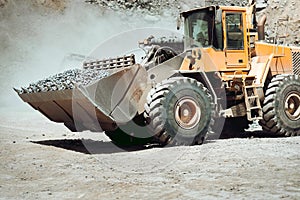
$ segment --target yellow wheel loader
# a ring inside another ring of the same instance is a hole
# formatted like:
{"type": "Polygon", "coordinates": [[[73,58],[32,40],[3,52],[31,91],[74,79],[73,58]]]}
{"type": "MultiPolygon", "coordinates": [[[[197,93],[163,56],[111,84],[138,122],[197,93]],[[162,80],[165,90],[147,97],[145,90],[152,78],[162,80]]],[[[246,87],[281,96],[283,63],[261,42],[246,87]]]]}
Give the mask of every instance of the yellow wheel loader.
{"type": "Polygon", "coordinates": [[[283,45],[278,41],[284,39],[286,35],[277,35],[272,44],[264,41],[264,26],[266,19],[264,15],[257,23],[255,16],[255,3],[246,7],[239,7],[213,6],[198,8],[181,13],[180,17],[184,22],[184,49],[181,53],[171,48],[156,46],[150,50],[143,62],[139,64],[135,62],[134,55],[125,56],[112,59],[88,61],[83,64],[83,69],[71,72],[73,79],[56,83],[45,82],[40,85],[32,85],[26,88],[16,90],[22,99],[54,122],[62,123],[72,131],[104,131],[117,145],[128,145],[143,144],[154,140],[163,145],[187,145],[202,144],[205,139],[216,132],[216,125],[221,121],[225,121],[224,130],[234,131],[241,131],[254,121],[258,121],[266,133],[278,136],[293,136],[300,135],[300,48],[283,45]],[[76,80],[81,77],[80,81],[76,80]]]}

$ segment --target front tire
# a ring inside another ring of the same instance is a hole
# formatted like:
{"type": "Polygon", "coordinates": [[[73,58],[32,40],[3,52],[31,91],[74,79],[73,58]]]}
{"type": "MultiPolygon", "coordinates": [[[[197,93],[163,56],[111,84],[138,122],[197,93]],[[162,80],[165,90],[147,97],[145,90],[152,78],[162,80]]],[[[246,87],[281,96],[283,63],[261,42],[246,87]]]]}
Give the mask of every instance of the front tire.
{"type": "Polygon", "coordinates": [[[300,135],[300,77],[297,75],[278,75],[272,79],[269,85],[265,95],[265,99],[263,105],[263,118],[260,122],[260,124],[264,130],[271,133],[275,136],[295,136],[300,135]]]}
{"type": "Polygon", "coordinates": [[[208,89],[201,83],[193,79],[184,77],[175,77],[164,81],[151,90],[148,96],[146,105],[145,106],[146,113],[149,117],[150,121],[149,125],[152,133],[159,142],[164,145],[168,144],[175,145],[187,145],[202,144],[208,132],[212,130],[214,111],[214,105],[212,102],[212,97],[208,89]]]}

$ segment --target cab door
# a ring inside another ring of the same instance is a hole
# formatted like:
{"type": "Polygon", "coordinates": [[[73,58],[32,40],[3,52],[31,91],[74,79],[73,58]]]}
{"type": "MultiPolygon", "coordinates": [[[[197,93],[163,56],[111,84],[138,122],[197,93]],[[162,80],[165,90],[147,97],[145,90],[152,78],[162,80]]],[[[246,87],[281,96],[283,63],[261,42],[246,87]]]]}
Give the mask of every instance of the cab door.
{"type": "Polygon", "coordinates": [[[244,70],[248,69],[248,58],[247,39],[247,33],[245,21],[246,21],[246,17],[244,12],[235,12],[229,11],[231,12],[224,12],[223,15],[224,31],[225,45],[224,43],[225,49],[225,63],[227,67],[227,69],[237,69],[244,70]]]}

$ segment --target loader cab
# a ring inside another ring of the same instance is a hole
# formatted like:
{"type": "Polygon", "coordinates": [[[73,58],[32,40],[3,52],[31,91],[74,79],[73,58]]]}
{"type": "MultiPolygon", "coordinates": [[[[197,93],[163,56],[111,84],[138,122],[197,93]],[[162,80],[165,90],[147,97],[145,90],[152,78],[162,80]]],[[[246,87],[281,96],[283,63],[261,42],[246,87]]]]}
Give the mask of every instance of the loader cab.
{"type": "Polygon", "coordinates": [[[230,7],[208,6],[210,7],[200,8],[181,13],[181,15],[184,19],[185,45],[185,50],[190,49],[201,48],[203,54],[203,51],[209,55],[211,61],[217,67],[216,71],[234,71],[238,70],[245,71],[250,69],[248,64],[249,58],[247,38],[246,9],[239,7],[230,7]]]}
{"type": "Polygon", "coordinates": [[[200,47],[207,47],[212,46],[217,49],[223,49],[223,34],[221,21],[217,22],[215,18],[216,7],[213,6],[205,8],[192,10],[180,14],[184,17],[184,22],[185,44],[185,49],[200,47]]]}

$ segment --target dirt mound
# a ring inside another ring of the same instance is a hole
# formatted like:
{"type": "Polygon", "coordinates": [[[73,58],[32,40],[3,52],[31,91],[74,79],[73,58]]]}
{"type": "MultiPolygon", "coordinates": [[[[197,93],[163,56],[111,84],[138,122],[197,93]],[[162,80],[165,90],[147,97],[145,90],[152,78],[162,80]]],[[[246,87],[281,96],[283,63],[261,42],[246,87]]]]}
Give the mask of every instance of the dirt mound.
{"type": "Polygon", "coordinates": [[[31,0],[32,4],[36,6],[41,6],[47,8],[54,9],[52,10],[62,11],[66,8],[67,4],[67,1],[69,0],[31,0]]]}

